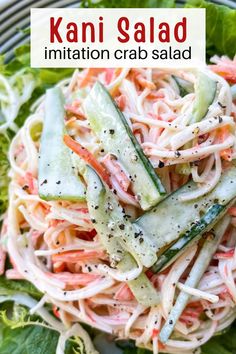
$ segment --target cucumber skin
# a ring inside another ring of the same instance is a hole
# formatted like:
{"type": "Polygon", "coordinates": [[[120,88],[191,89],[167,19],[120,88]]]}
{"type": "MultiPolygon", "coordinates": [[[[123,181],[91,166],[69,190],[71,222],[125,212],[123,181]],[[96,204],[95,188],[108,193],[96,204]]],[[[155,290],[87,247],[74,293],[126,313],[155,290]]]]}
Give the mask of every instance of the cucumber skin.
{"type": "Polygon", "coordinates": [[[155,273],[162,271],[166,267],[175,260],[178,255],[187,247],[194,241],[198,241],[202,234],[209,231],[215,224],[227,211],[228,207],[218,204],[213,204],[208,210],[204,216],[188,231],[185,234],[181,235],[179,239],[169,248],[160,256],[156,263],[152,266],[151,270],[155,273]]]}
{"type": "Polygon", "coordinates": [[[108,146],[103,142],[103,146],[107,153],[112,153],[118,157],[131,177],[133,184],[134,191],[137,195],[140,191],[140,204],[143,210],[147,210],[158,203],[162,199],[165,194],[165,190],[158,176],[155,171],[132,132],[123,114],[119,109],[108,92],[101,83],[97,82],[94,86],[91,93],[87,97],[84,103],[84,108],[92,129],[99,137],[101,141],[109,142],[108,146]],[[116,130],[123,130],[122,140],[118,149],[115,139],[116,132],[111,138],[109,135],[103,136],[105,131],[109,131],[109,126],[104,124],[104,115],[111,117],[120,117],[113,121],[113,124],[116,125],[116,130]],[[137,162],[132,162],[130,154],[131,155],[132,149],[137,158],[137,162]],[[143,166],[145,173],[142,172],[143,176],[141,180],[140,170],[143,166]],[[101,117],[100,120],[96,114],[99,110],[101,117]],[[114,142],[115,148],[112,150],[112,139],[114,142]],[[128,148],[131,151],[123,151],[128,148]],[[129,170],[132,165],[133,171],[129,170]],[[124,138],[126,134],[127,139],[124,138]]]}
{"type": "Polygon", "coordinates": [[[192,93],[194,90],[193,84],[190,82],[180,78],[178,76],[172,75],[172,76],[176,83],[179,89],[180,96],[183,97],[190,93],[192,93]]]}
{"type": "Polygon", "coordinates": [[[63,143],[63,136],[65,132],[64,115],[64,98],[59,87],[49,89],[46,93],[45,114],[44,124],[41,138],[41,142],[39,159],[38,188],[40,197],[45,200],[57,200],[80,201],[85,201],[85,187],[80,179],[80,177],[75,174],[71,157],[71,150],[63,143]]]}
{"type": "Polygon", "coordinates": [[[226,205],[236,198],[236,166],[234,165],[223,173],[219,182],[213,190],[202,197],[188,201],[180,201],[179,196],[191,190],[195,190],[197,186],[193,181],[189,182],[176,191],[171,194],[155,207],[145,213],[133,222],[142,229],[145,235],[155,242],[157,253],[164,247],[168,246],[178,239],[187,230],[192,228],[192,223],[201,219],[201,214],[202,212],[206,213],[209,207],[214,204],[226,205]]]}
{"type": "MultiPolygon", "coordinates": [[[[141,273],[137,278],[132,280],[128,281],[128,285],[138,302],[144,306],[154,306],[159,304],[160,302],[160,295],[153,286],[151,282],[149,280],[145,273],[141,273]]],[[[127,253],[126,252],[123,259],[119,262],[117,266],[121,271],[125,272],[132,269],[132,268],[136,266],[136,263],[134,259],[127,253]]]]}
{"type": "MultiPolygon", "coordinates": [[[[100,211],[98,207],[105,204],[106,200],[106,189],[100,178],[96,173],[91,167],[87,166],[86,178],[87,180],[87,203],[89,212],[91,219],[99,221],[100,211]]],[[[100,223],[96,222],[95,228],[99,235],[102,243],[104,247],[110,255],[113,260],[117,259],[122,256],[123,252],[118,238],[113,237],[109,238],[106,225],[109,221],[109,216],[106,212],[103,217],[103,221],[100,223]]]]}
{"type": "Polygon", "coordinates": [[[199,71],[199,75],[195,90],[196,91],[196,95],[195,102],[193,108],[193,115],[191,121],[191,123],[193,123],[201,121],[206,115],[208,111],[209,107],[213,102],[216,94],[217,86],[217,82],[213,80],[205,74],[199,71]]]}
{"type": "MultiPolygon", "coordinates": [[[[230,222],[230,217],[226,215],[214,228],[214,239],[206,238],[200,251],[191,269],[184,284],[192,288],[197,288],[200,280],[202,276],[206,270],[213,256],[216,251],[219,244],[230,222]]],[[[175,327],[176,323],[181,315],[188,302],[191,297],[191,295],[181,290],[177,297],[174,305],[171,310],[165,323],[161,330],[159,338],[162,343],[166,343],[175,327]]]]}
{"type": "MultiPolygon", "coordinates": [[[[119,242],[120,241],[118,237],[109,238],[110,231],[107,226],[108,222],[111,221],[108,213],[105,213],[105,218],[100,213],[101,205],[105,205],[106,201],[106,189],[100,178],[92,168],[87,167],[86,180],[87,178],[88,187],[87,191],[89,212],[92,218],[96,219],[95,227],[101,239],[103,246],[114,260],[120,257],[121,261],[117,264],[117,268],[124,272],[126,272],[137,266],[135,260],[129,253],[124,250],[119,242]]],[[[160,296],[147,277],[145,273],[141,273],[137,278],[129,281],[128,284],[137,301],[144,306],[153,306],[160,303],[160,296]]],[[[121,222],[125,224],[125,221],[121,222]]]]}
{"type": "Polygon", "coordinates": [[[128,248],[132,254],[136,254],[134,258],[139,259],[140,263],[148,268],[152,266],[157,259],[156,253],[151,242],[150,243],[148,238],[142,237],[138,228],[123,216],[125,216],[124,211],[121,206],[120,206],[116,197],[103,183],[100,178],[92,168],[88,167],[87,179],[89,177],[88,181],[87,196],[88,207],[91,218],[94,219],[94,226],[98,233],[99,233],[104,246],[110,254],[117,254],[118,259],[121,254],[120,249],[128,248]],[[112,220],[113,225],[111,229],[109,225],[112,220]],[[93,192],[94,185],[97,187],[93,192]]]}

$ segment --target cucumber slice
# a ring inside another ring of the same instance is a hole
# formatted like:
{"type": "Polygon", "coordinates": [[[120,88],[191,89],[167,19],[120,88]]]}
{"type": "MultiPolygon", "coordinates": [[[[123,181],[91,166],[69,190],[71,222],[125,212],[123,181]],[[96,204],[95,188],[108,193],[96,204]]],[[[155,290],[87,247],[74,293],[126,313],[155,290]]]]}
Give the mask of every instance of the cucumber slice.
{"type": "Polygon", "coordinates": [[[208,111],[209,107],[213,102],[216,94],[217,86],[217,82],[213,80],[206,74],[202,72],[199,72],[197,81],[195,87],[195,91],[196,95],[193,107],[191,123],[199,122],[200,121],[205,117],[208,111]]]}
{"type": "MultiPolygon", "coordinates": [[[[213,231],[214,233],[214,238],[206,238],[202,248],[184,284],[192,288],[197,288],[199,282],[202,276],[206,270],[228,226],[230,221],[230,217],[225,216],[215,227],[213,231]]],[[[181,291],[178,296],[160,333],[160,339],[162,343],[166,343],[170,336],[177,322],[188,302],[191,296],[183,291],[181,291]]]]}
{"type": "Polygon", "coordinates": [[[79,177],[75,174],[71,158],[71,152],[65,145],[63,141],[63,137],[65,133],[64,116],[65,116],[64,105],[64,99],[60,88],[53,88],[46,91],[45,111],[45,115],[41,140],[39,160],[39,173],[38,184],[39,194],[42,199],[49,200],[85,201],[85,187],[79,177]]]}
{"type": "Polygon", "coordinates": [[[144,266],[149,267],[157,260],[156,252],[152,244],[149,243],[149,239],[142,237],[142,233],[136,231],[136,226],[131,223],[126,217],[123,209],[119,204],[115,196],[112,191],[105,187],[99,177],[94,170],[88,167],[87,177],[86,178],[88,186],[87,189],[87,200],[89,212],[92,218],[95,228],[100,236],[104,246],[111,255],[115,253],[117,259],[121,258],[121,254],[120,249],[127,248],[144,266]]]}
{"type": "Polygon", "coordinates": [[[86,115],[90,123],[92,129],[99,138],[102,143],[106,153],[114,154],[119,160],[129,176],[132,183],[132,187],[133,191],[139,200],[142,209],[146,210],[155,205],[161,200],[165,192],[160,180],[147,157],[144,154],[140,146],[129,127],[124,116],[115,104],[113,100],[103,85],[97,82],[89,94],[84,102],[84,107],[86,115]]]}
{"type": "MultiPolygon", "coordinates": [[[[203,197],[188,201],[182,201],[178,199],[180,195],[190,190],[195,190],[198,186],[192,181],[188,183],[170,195],[158,205],[135,221],[136,226],[139,226],[146,238],[147,237],[155,243],[157,253],[163,248],[170,245],[179,238],[179,244],[175,247],[183,249],[190,241],[194,237],[199,237],[215,223],[227,210],[229,203],[236,198],[236,168],[234,165],[226,171],[225,171],[216,187],[210,192],[203,197]],[[203,226],[201,228],[201,222],[204,222],[203,226]]],[[[165,253],[157,268],[158,269],[171,260],[176,254],[174,245],[167,253],[168,258],[165,253]]]]}
{"type": "Polygon", "coordinates": [[[205,215],[201,218],[199,222],[197,223],[189,230],[169,248],[159,257],[157,261],[152,267],[152,271],[155,273],[159,272],[167,267],[176,260],[176,258],[180,256],[183,251],[192,244],[192,241],[197,242],[203,233],[210,231],[214,225],[227,211],[229,205],[225,206],[217,204],[215,204],[209,208],[205,215]]]}
{"type": "MultiPolygon", "coordinates": [[[[87,184],[87,190],[86,194],[87,202],[89,213],[91,218],[94,223],[95,228],[103,245],[107,251],[110,255],[112,261],[120,261],[124,253],[122,246],[120,244],[119,239],[113,236],[110,229],[107,228],[110,222],[110,214],[105,212],[104,207],[106,204],[106,190],[99,176],[95,172],[94,170],[87,166],[86,178],[87,184]]],[[[111,208],[111,204],[109,207],[111,208]]]]}
{"type": "MultiPolygon", "coordinates": [[[[98,233],[100,239],[107,251],[111,255],[111,260],[117,262],[117,268],[124,273],[131,270],[137,266],[135,259],[122,247],[122,243],[130,244],[129,239],[134,233],[132,226],[125,218],[121,207],[116,204],[115,197],[110,191],[106,189],[96,172],[89,167],[88,166],[86,175],[87,185],[87,200],[89,212],[94,224],[95,229],[98,233]],[[129,236],[127,234],[127,229],[130,228],[129,236]]],[[[139,303],[145,306],[152,306],[157,305],[160,301],[159,295],[145,274],[141,273],[137,278],[127,282],[132,292],[139,303]]],[[[145,245],[143,251],[145,255],[145,245]]]]}
{"type": "MultiPolygon", "coordinates": [[[[159,294],[153,286],[152,284],[144,273],[142,273],[135,279],[127,282],[130,289],[139,303],[145,306],[154,306],[159,304],[160,302],[160,296],[159,294]]],[[[124,272],[131,270],[136,266],[136,262],[130,254],[126,253],[124,257],[121,261],[117,266],[117,268],[124,272]]]]}
{"type": "Polygon", "coordinates": [[[176,83],[178,87],[180,96],[183,97],[190,93],[193,93],[194,91],[194,85],[189,81],[183,79],[174,75],[172,75],[172,76],[176,83]]]}

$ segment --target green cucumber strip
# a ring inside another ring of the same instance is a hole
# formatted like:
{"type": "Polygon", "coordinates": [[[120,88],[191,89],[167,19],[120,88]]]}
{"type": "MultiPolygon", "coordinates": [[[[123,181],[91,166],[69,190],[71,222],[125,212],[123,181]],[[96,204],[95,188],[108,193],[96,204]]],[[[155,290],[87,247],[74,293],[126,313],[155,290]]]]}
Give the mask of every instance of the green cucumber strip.
{"type": "MultiPolygon", "coordinates": [[[[230,216],[225,216],[216,226],[212,231],[213,238],[210,237],[206,239],[200,252],[186,280],[185,285],[194,288],[196,288],[202,276],[206,270],[229,224],[230,220],[230,216]]],[[[181,315],[187,303],[191,296],[183,291],[180,291],[175,303],[160,333],[160,339],[162,343],[166,343],[170,336],[174,328],[176,323],[181,315]]]]}
{"type": "Polygon", "coordinates": [[[183,97],[190,93],[193,93],[194,91],[194,85],[189,81],[183,79],[177,76],[173,75],[172,76],[176,83],[178,87],[180,96],[183,97]]]}
{"type": "MultiPolygon", "coordinates": [[[[236,168],[234,165],[224,172],[215,188],[204,196],[193,200],[185,201],[180,200],[179,197],[183,194],[198,188],[196,184],[192,181],[188,183],[170,195],[155,207],[135,221],[135,225],[141,229],[146,238],[148,238],[156,245],[156,252],[159,252],[162,248],[172,244],[175,241],[185,235],[188,230],[191,230],[194,224],[198,223],[207,212],[210,206],[218,205],[227,206],[232,200],[236,198],[236,168]]],[[[215,207],[221,214],[220,208],[215,207]]]]}
{"type": "MultiPolygon", "coordinates": [[[[87,166],[87,172],[85,176],[87,183],[87,200],[89,212],[94,224],[96,230],[102,243],[107,251],[111,255],[111,260],[117,262],[117,268],[123,272],[129,271],[136,267],[137,267],[135,259],[127,252],[122,247],[122,238],[120,235],[121,229],[116,225],[128,225],[129,222],[125,219],[120,207],[111,202],[110,194],[103,184],[100,178],[93,169],[87,166]],[[112,212],[114,208],[118,209],[115,216],[112,212]]],[[[159,295],[145,274],[141,273],[136,279],[127,282],[132,292],[139,303],[145,306],[150,306],[157,305],[160,301],[159,295]]],[[[115,200],[115,196],[111,197],[115,200]]]]}
{"type": "Polygon", "coordinates": [[[122,246],[120,244],[119,239],[113,236],[108,228],[110,221],[110,214],[104,211],[104,207],[106,203],[106,190],[100,178],[93,169],[88,166],[86,172],[85,177],[87,184],[87,189],[86,196],[89,213],[92,220],[95,224],[94,225],[96,230],[103,245],[111,257],[111,260],[116,261],[121,259],[124,253],[122,246]]]}
{"type": "Polygon", "coordinates": [[[153,265],[151,269],[155,273],[159,272],[168,266],[173,262],[174,262],[176,258],[180,256],[180,255],[185,249],[187,247],[194,241],[195,242],[199,240],[203,233],[208,232],[217,221],[221,218],[223,214],[227,212],[228,207],[217,204],[210,207],[204,216],[194,225],[169,248],[158,258],[157,262],[153,265]]]}
{"type": "Polygon", "coordinates": [[[65,133],[65,129],[64,118],[65,114],[64,107],[64,99],[60,88],[55,87],[51,89],[47,90],[45,104],[45,115],[41,140],[39,162],[39,173],[38,182],[39,194],[42,199],[49,200],[85,201],[85,187],[79,177],[74,172],[75,168],[72,163],[70,150],[65,145],[63,141],[63,137],[65,133]]]}
{"type": "Polygon", "coordinates": [[[120,252],[117,244],[122,245],[122,249],[127,248],[134,256],[134,258],[139,260],[144,266],[149,267],[157,260],[156,252],[148,238],[144,238],[141,231],[140,233],[135,224],[134,226],[125,216],[125,213],[123,209],[119,204],[115,194],[104,185],[99,177],[94,170],[88,167],[87,178],[87,198],[88,208],[95,228],[99,234],[105,247],[109,253],[116,251],[120,252]]]}
{"type": "Polygon", "coordinates": [[[100,140],[106,153],[115,155],[121,163],[130,179],[132,183],[132,189],[139,201],[142,209],[146,210],[155,205],[160,201],[165,193],[164,187],[163,187],[159,178],[147,157],[144,154],[140,145],[133,134],[123,114],[118,108],[108,92],[101,83],[97,82],[88,95],[84,102],[84,107],[86,115],[90,123],[91,128],[100,140]]]}
{"type": "Polygon", "coordinates": [[[212,79],[206,74],[200,71],[198,74],[198,78],[195,87],[195,91],[196,95],[193,107],[192,115],[191,124],[197,122],[201,121],[206,115],[208,111],[209,107],[213,102],[216,94],[217,86],[217,82],[212,79]]]}
{"type": "MultiPolygon", "coordinates": [[[[159,304],[160,302],[160,295],[149,280],[145,273],[142,273],[135,279],[127,282],[130,289],[139,303],[145,306],[154,306],[159,304]]],[[[117,268],[124,272],[131,270],[136,267],[136,263],[134,259],[130,254],[126,253],[123,259],[118,263],[117,268]]]]}

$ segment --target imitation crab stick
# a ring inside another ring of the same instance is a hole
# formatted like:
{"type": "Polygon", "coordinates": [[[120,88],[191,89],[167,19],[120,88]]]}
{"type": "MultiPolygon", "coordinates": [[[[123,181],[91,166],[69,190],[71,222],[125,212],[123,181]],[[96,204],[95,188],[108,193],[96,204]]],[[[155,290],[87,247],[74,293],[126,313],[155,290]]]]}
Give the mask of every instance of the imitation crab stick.
{"type": "Polygon", "coordinates": [[[108,173],[101,163],[98,162],[91,152],[90,152],[78,142],[73,139],[70,136],[66,135],[64,137],[64,143],[74,152],[78,155],[89,165],[97,172],[104,182],[106,182],[109,187],[111,187],[110,178],[109,174],[108,173]]]}

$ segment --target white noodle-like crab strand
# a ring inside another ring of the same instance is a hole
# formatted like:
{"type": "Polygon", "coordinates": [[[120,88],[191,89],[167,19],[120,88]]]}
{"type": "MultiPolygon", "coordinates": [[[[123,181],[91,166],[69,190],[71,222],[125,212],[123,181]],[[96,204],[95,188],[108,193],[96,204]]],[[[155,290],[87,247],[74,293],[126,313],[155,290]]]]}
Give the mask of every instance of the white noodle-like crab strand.
{"type": "Polygon", "coordinates": [[[208,179],[196,190],[192,192],[185,193],[179,196],[179,201],[184,201],[196,199],[208,193],[216,186],[220,179],[222,170],[221,163],[221,159],[219,155],[219,153],[215,153],[215,167],[214,176],[210,175],[208,179]]]}
{"type": "Polygon", "coordinates": [[[152,150],[147,152],[150,155],[157,156],[166,159],[175,159],[180,162],[184,162],[182,161],[189,158],[193,158],[197,159],[203,155],[207,155],[232,147],[235,143],[235,137],[231,135],[222,143],[216,144],[210,146],[204,147],[195,147],[190,149],[174,151],[162,150],[158,150],[155,145],[156,144],[150,143],[146,143],[142,144],[144,148],[148,148],[152,150]]]}
{"type": "Polygon", "coordinates": [[[170,141],[170,145],[173,150],[177,150],[188,142],[199,136],[207,133],[217,128],[219,128],[225,126],[230,126],[234,131],[235,129],[235,125],[234,121],[232,117],[224,116],[219,116],[221,117],[217,117],[206,119],[198,123],[196,123],[192,124],[173,136],[170,141]]]}
{"type": "Polygon", "coordinates": [[[203,299],[208,301],[212,303],[217,303],[219,300],[219,296],[213,295],[199,290],[194,288],[192,288],[178,281],[177,286],[180,290],[185,292],[200,299],[203,299]]]}

